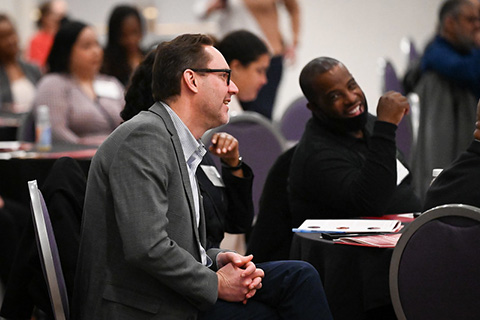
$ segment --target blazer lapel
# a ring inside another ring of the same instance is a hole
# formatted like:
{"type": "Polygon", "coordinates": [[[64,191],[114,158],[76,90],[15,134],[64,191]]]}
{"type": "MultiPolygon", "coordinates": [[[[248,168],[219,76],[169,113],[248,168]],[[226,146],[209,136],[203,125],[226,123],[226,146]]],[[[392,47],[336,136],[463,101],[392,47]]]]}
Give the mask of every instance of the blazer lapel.
{"type": "MultiPolygon", "coordinates": [[[[171,139],[177,161],[179,167],[184,189],[187,199],[191,217],[192,225],[197,242],[201,242],[203,246],[206,242],[205,230],[202,234],[205,241],[201,241],[199,230],[196,225],[196,218],[193,195],[191,187],[187,166],[180,141],[177,132],[168,112],[159,102],[156,102],[149,110],[161,117],[171,135],[171,139]]],[[[201,211],[200,228],[205,229],[205,224],[202,224],[203,216],[202,218],[203,208],[201,197],[200,195],[199,198],[201,211]]]]}

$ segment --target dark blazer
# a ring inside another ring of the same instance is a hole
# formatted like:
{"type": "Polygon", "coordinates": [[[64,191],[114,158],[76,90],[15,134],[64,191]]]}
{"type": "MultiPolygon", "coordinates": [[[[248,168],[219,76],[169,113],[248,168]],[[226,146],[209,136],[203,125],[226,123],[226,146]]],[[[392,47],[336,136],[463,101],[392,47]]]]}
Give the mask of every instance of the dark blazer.
{"type": "MultiPolygon", "coordinates": [[[[242,166],[244,177],[240,178],[233,175],[229,170],[222,168],[222,177],[225,187],[214,186],[201,167],[197,169],[197,177],[203,199],[203,204],[206,218],[207,240],[207,248],[218,248],[224,237],[224,233],[227,232],[232,234],[247,233],[251,229],[254,213],[252,195],[253,172],[249,166],[244,163],[242,166]]],[[[207,153],[202,160],[201,165],[212,166],[216,166],[211,156],[207,153]]]]}
{"type": "Polygon", "coordinates": [[[424,211],[440,205],[447,204],[465,204],[480,207],[480,197],[478,192],[480,183],[480,141],[474,140],[470,145],[467,150],[460,155],[449,167],[445,168],[435,180],[427,191],[424,206],[424,211]]]}
{"type": "MultiPolygon", "coordinates": [[[[169,114],[160,103],[156,103],[147,111],[142,112],[116,129],[100,147],[92,161],[89,173],[73,302],[73,319],[175,319],[196,318],[198,311],[207,309],[216,302],[218,281],[215,271],[201,264],[199,242],[205,247],[206,241],[203,209],[200,218],[200,228],[196,226],[193,199],[187,168],[179,138],[169,114]]],[[[206,252],[214,262],[219,249],[211,249],[206,252]]]]}

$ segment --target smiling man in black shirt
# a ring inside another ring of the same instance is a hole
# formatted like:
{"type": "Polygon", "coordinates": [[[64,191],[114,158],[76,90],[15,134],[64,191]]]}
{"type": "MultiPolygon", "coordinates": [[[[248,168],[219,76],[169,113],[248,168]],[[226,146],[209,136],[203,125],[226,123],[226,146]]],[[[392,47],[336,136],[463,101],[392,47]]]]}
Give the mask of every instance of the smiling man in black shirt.
{"type": "Polygon", "coordinates": [[[313,60],[304,67],[300,76],[300,85],[304,94],[309,101],[307,105],[313,114],[298,145],[292,160],[289,178],[289,197],[292,213],[292,227],[298,227],[305,219],[346,218],[401,213],[419,211],[421,206],[410,185],[410,176],[407,169],[397,158],[398,153],[395,142],[395,134],[398,124],[409,111],[409,104],[407,98],[397,92],[388,92],[379,99],[376,118],[368,114],[367,102],[364,93],[346,67],[340,61],[326,57],[321,57],[313,60]]]}

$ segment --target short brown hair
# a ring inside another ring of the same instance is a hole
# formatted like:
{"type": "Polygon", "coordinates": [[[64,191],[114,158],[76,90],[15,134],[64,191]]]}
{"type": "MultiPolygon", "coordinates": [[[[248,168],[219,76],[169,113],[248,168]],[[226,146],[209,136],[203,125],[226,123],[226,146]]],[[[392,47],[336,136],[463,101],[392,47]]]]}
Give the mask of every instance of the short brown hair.
{"type": "Polygon", "coordinates": [[[210,36],[201,34],[183,34],[170,41],[161,43],[156,49],[155,60],[153,67],[152,84],[152,90],[153,96],[156,101],[160,100],[164,101],[180,94],[180,85],[182,76],[184,71],[189,68],[205,68],[211,57],[204,50],[204,46],[213,46],[214,42],[210,36]]]}

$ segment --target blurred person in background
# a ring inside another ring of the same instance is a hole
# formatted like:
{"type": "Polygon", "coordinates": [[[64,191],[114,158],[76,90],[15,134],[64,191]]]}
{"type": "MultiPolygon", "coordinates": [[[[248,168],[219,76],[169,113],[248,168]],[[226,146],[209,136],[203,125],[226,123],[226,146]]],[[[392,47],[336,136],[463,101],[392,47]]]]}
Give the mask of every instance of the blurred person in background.
{"type": "Polygon", "coordinates": [[[435,72],[444,77],[456,85],[466,87],[474,94],[477,99],[480,97],[480,50],[477,46],[477,38],[480,31],[480,13],[477,5],[472,0],[449,0],[444,2],[439,11],[439,30],[433,41],[427,46],[421,60],[421,71],[424,73],[429,70],[435,72]]]}
{"type": "Polygon", "coordinates": [[[262,39],[267,45],[272,56],[271,62],[267,74],[268,82],[259,93],[257,98],[253,101],[248,102],[242,102],[243,109],[257,112],[271,119],[278,87],[282,76],[283,70],[284,58],[293,63],[295,60],[295,53],[299,42],[300,22],[299,6],[297,0],[197,0],[194,10],[197,15],[200,19],[218,19],[219,33],[219,38],[223,38],[226,34],[237,30],[244,29],[253,33],[262,39]],[[279,17],[279,8],[283,4],[290,19],[291,37],[290,42],[281,31],[279,17]]]}
{"type": "Polygon", "coordinates": [[[140,63],[143,60],[144,52],[140,46],[144,32],[144,26],[140,15],[138,11],[135,7],[126,5],[121,5],[114,8],[110,16],[108,24],[108,36],[103,65],[100,72],[109,75],[114,76],[125,86],[126,86],[133,71],[140,63]]]}
{"type": "Polygon", "coordinates": [[[254,101],[263,87],[267,84],[267,71],[270,64],[271,56],[265,42],[251,32],[244,30],[239,30],[227,34],[221,41],[216,44],[216,48],[223,54],[232,71],[231,77],[239,89],[238,95],[232,96],[229,106],[229,111],[231,115],[244,111],[241,104],[254,101]]]}
{"type": "Polygon", "coordinates": [[[103,58],[103,51],[98,42],[96,33],[92,27],[77,21],[71,21],[62,26],[57,33],[47,61],[48,67],[48,74],[43,77],[39,84],[34,106],[47,105],[50,109],[53,143],[58,142],[91,145],[98,145],[122,122],[119,113],[124,105],[123,93],[124,87],[116,78],[99,73],[103,58]]]}
{"type": "MultiPolygon", "coordinates": [[[[469,0],[475,7],[479,14],[480,16],[480,0],[469,0]]],[[[480,47],[480,29],[478,30],[477,31],[475,37],[475,43],[476,47],[480,47]]]]}
{"type": "Polygon", "coordinates": [[[59,28],[62,21],[66,20],[66,14],[67,6],[65,1],[61,0],[53,0],[42,3],[39,8],[39,17],[37,23],[38,30],[31,39],[29,45],[26,55],[26,59],[30,62],[36,64],[43,69],[44,69],[48,55],[53,43],[55,35],[59,28]]]}
{"type": "Polygon", "coordinates": [[[474,105],[480,97],[480,49],[478,39],[480,31],[480,14],[478,4],[473,0],[448,0],[442,2],[438,12],[438,22],[437,33],[433,39],[426,47],[418,64],[414,64],[407,71],[404,80],[404,85],[408,92],[412,91],[418,94],[421,110],[411,162],[413,177],[413,181],[417,194],[423,199],[431,181],[433,168],[445,168],[468,147],[474,122],[476,117],[474,105]]]}
{"type": "Polygon", "coordinates": [[[11,113],[23,113],[29,111],[35,95],[35,86],[41,75],[40,70],[34,65],[27,63],[21,59],[20,55],[19,42],[18,36],[14,25],[8,16],[0,13],[0,111],[11,113]]]}

